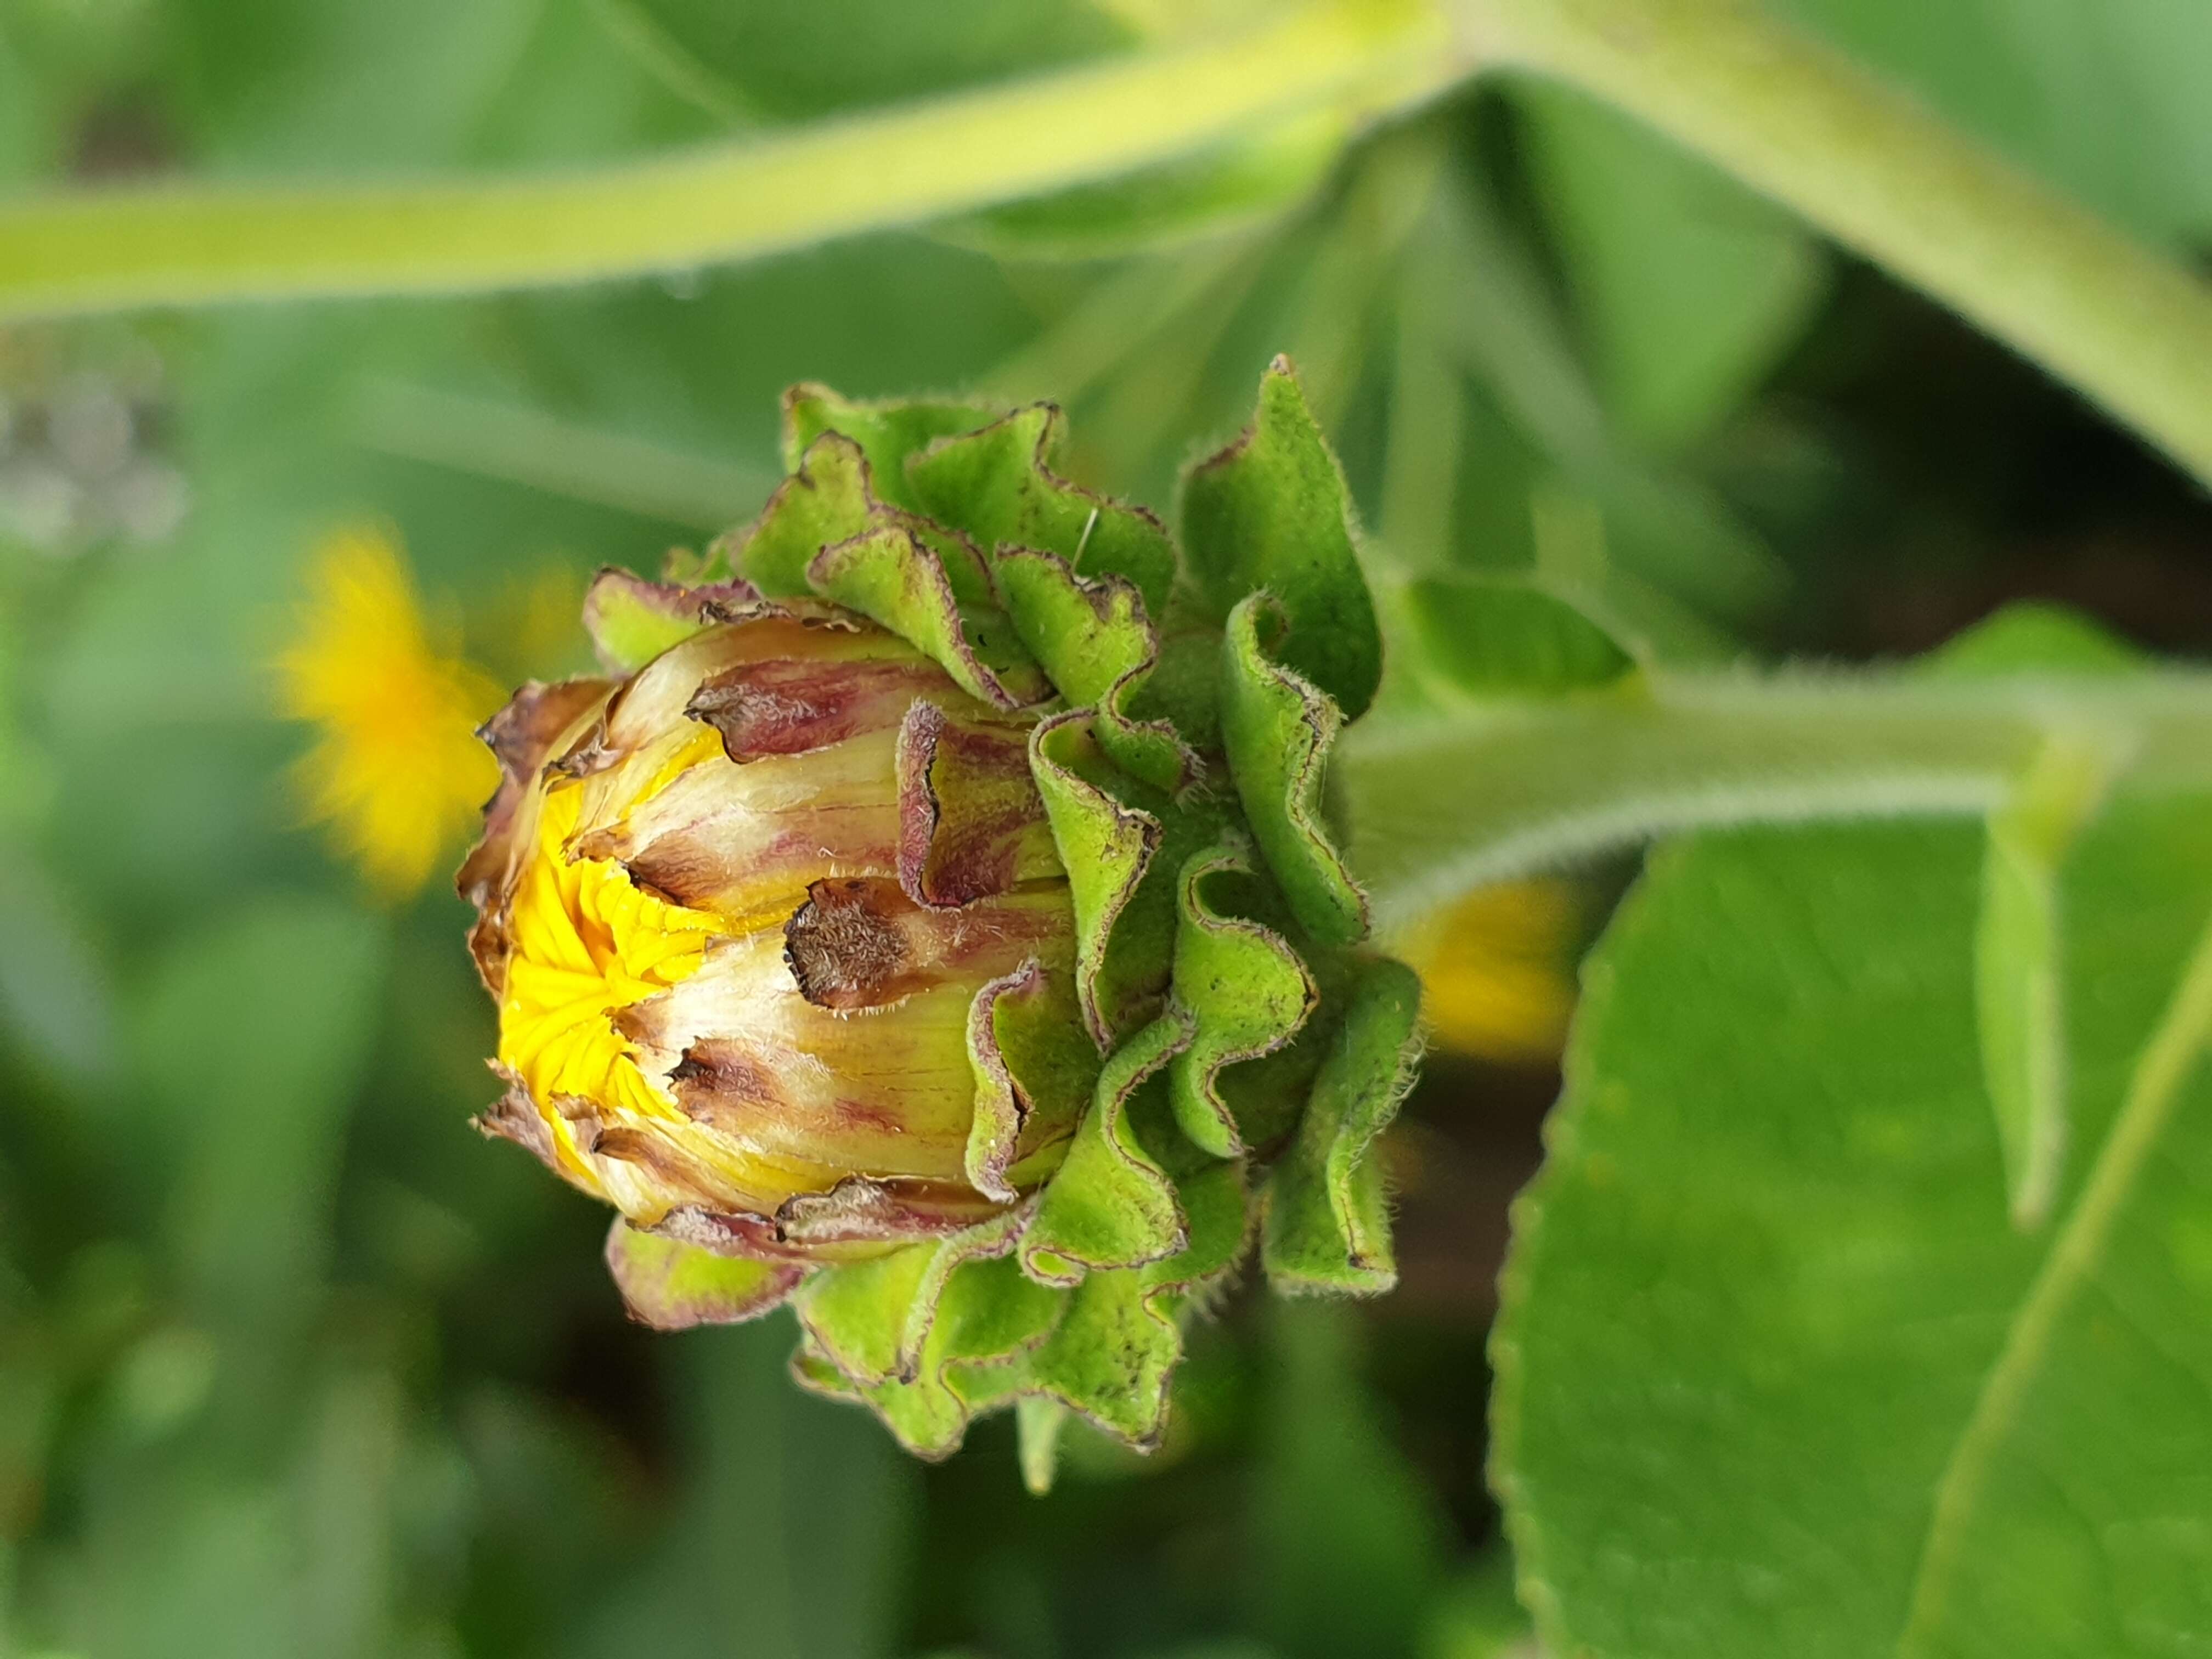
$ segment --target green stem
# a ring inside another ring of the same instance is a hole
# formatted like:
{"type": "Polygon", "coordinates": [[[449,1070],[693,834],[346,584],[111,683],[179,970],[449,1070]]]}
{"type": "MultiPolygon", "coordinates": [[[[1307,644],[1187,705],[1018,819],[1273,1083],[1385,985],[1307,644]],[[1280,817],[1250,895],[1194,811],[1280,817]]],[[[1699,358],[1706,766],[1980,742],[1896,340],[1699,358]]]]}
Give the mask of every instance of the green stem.
{"type": "Polygon", "coordinates": [[[1454,0],[1471,50],[1481,57],[1560,79],[1621,107],[1795,210],[1840,241],[1907,278],[2076,386],[2206,482],[2212,471],[2212,289],[1942,124],[1920,105],[1832,51],[1769,17],[1753,0],[1454,0]]]}
{"type": "Polygon", "coordinates": [[[2101,679],[2027,678],[1969,683],[1838,673],[1671,672],[1617,691],[1359,724],[1346,732],[1333,770],[1349,821],[1349,854],[1385,928],[1412,920],[1484,883],[1552,867],[1672,830],[1747,823],[1934,814],[1982,817],[2004,804],[2055,730],[2094,729],[2117,759],[2116,792],[2212,788],[2212,674],[2181,671],[2101,679]]]}
{"type": "Polygon", "coordinates": [[[362,186],[296,184],[137,187],[48,195],[0,204],[0,318],[240,299],[475,290],[662,271],[788,249],[863,230],[912,223],[1118,174],[1201,150],[1258,125],[1330,104],[1370,112],[1424,95],[1463,74],[1438,13],[1422,0],[1323,0],[1187,49],[1135,54],[1091,67],[840,121],[628,163],[542,175],[362,186]]]}

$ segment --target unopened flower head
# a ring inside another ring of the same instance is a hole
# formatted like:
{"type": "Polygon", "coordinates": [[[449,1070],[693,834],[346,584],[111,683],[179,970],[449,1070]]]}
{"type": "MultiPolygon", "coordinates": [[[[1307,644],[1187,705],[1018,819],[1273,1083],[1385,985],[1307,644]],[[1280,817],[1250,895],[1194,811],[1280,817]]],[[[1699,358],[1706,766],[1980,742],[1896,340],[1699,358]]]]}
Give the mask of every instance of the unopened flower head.
{"type": "Polygon", "coordinates": [[[484,730],[505,774],[460,884],[479,911],[471,945],[499,1012],[500,1100],[478,1121],[617,1211],[607,1259],[635,1315],[664,1328],[795,1309],[803,1382],[869,1405],[917,1452],[947,1453],[975,1413],[1020,1402],[1032,1479],[1043,1478],[1054,1423],[1073,1410],[1142,1447],[1159,1437],[1182,1328],[1252,1251],[1283,1289],[1372,1292],[1395,1279],[1373,1143],[1411,1079],[1418,994],[1411,972],[1368,947],[1366,902],[1334,847],[1321,805],[1329,745],[1376,691],[1380,646],[1340,478],[1285,363],[1277,363],[1250,430],[1188,478],[1179,538],[1148,513],[1079,489],[1055,471],[1063,423],[1048,404],[1004,412],[939,403],[859,404],[804,386],[786,400],[788,476],[757,520],[655,581],[603,571],[585,605],[605,677],[526,686],[484,730]]]}
{"type": "Polygon", "coordinates": [[[1064,1147],[1073,1123],[1032,1115],[983,1193],[963,1168],[976,1091],[969,1030],[978,994],[1054,983],[1072,1005],[1073,921],[1067,889],[1027,767],[1027,722],[978,702],[917,650],[867,620],[812,602],[734,601],[707,600],[718,621],[624,680],[527,689],[491,728],[512,775],[465,881],[485,907],[476,948],[501,1014],[499,1063],[513,1090],[487,1120],[640,1227],[723,1248],[803,1261],[859,1257],[975,1224],[1036,1183],[1064,1147]],[[955,750],[963,799],[926,799],[955,750]]]}

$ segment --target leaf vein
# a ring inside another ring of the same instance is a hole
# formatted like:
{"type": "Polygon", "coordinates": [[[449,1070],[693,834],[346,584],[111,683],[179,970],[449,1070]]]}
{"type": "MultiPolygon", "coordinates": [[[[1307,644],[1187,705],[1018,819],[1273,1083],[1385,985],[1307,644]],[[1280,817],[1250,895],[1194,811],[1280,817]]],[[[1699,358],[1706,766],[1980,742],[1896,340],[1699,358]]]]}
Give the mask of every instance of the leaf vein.
{"type": "Polygon", "coordinates": [[[1996,1460],[2051,1346],[2061,1318],[2082,1285],[2093,1283],[2119,1218],[2172,1120],[2184,1086],[2212,1037],[2212,924],[2199,936],[2177,989],[2134,1068],[2121,1108],[2072,1209],[2022,1297],[1937,1485],[1929,1522],[1895,1651],[1898,1659],[1929,1655],[1957,1566],[1960,1547],[1996,1460]]]}

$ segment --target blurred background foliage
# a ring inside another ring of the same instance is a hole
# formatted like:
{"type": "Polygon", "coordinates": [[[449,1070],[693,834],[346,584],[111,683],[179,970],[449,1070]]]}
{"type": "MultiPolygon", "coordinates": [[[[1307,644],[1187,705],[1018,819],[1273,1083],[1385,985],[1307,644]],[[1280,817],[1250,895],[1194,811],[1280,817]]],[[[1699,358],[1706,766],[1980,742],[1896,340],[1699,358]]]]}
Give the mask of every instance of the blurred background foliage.
{"type": "MultiPolygon", "coordinates": [[[[940,388],[1066,401],[1088,481],[1163,504],[1180,460],[1235,426],[1268,355],[1290,350],[1347,462],[1401,644],[1393,696],[1455,696],[1452,596],[1469,582],[1522,581],[1570,599],[1658,656],[1905,653],[2021,595],[2060,598],[2168,649],[2212,641],[2212,518],[2198,494],[2058,389],[1703,167],[1572,94],[1512,84],[1451,94],[1377,133],[1316,117],[1192,166],[943,226],[654,283],[459,301],[241,308],[0,332],[0,1652],[81,1656],[708,1656],[1470,1659],[1522,1650],[1481,1478],[1484,1338],[1507,1200],[1534,1164],[1572,969],[1622,873],[1488,893],[1404,942],[1429,968],[1441,1051],[1391,1148],[1407,1284],[1372,1308],[1231,1304],[1196,1334],[1170,1446],[1147,1463],[1085,1439],[1050,1499],[1024,1497],[1004,1423],[944,1468],[910,1466],[872,1422],[791,1389],[781,1322],[668,1339],[626,1326],[598,1259],[602,1215],[465,1124],[488,1097],[491,1027],[442,878],[483,776],[453,739],[507,684],[581,666],[572,607],[596,564],[643,567],[751,512],[775,472],[777,392],[802,378],[861,395],[940,388]]],[[[1251,0],[0,0],[0,185],[161,173],[314,176],[605,158],[955,88],[1208,27],[1251,0]]],[[[2185,252],[2212,248],[2212,13],[2191,0],[1792,0],[1803,17],[2118,222],[2185,252]]]]}

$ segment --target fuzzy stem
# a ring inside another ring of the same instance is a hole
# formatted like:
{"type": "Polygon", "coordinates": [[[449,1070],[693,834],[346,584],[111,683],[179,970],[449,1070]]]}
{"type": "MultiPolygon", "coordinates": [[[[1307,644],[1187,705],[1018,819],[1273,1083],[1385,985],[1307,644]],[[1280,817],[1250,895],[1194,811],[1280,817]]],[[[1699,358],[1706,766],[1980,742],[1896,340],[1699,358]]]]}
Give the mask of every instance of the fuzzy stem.
{"type": "Polygon", "coordinates": [[[2054,731],[2094,730],[2110,750],[2118,793],[2212,790],[2212,673],[2179,670],[2118,677],[2019,677],[1972,683],[1892,674],[1664,672],[1602,693],[1364,722],[1347,732],[1334,764],[1356,873],[1371,888],[1378,924],[1398,927],[1479,885],[1583,859],[1667,832],[1729,824],[1877,817],[1984,815],[2004,805],[2054,731]]]}
{"type": "Polygon", "coordinates": [[[0,204],[0,321],[30,315],[246,299],[471,291],[674,270],[805,246],[844,234],[930,220],[1165,162],[1320,106],[1370,115],[1419,97],[1464,75],[1440,13],[1426,0],[1320,0],[1184,49],[1152,52],[918,104],[631,162],[539,174],[367,185],[177,185],[60,192],[0,204]]]}
{"type": "Polygon", "coordinates": [[[1561,80],[1624,109],[1792,209],[1838,240],[1913,283],[2079,389],[2207,483],[2212,471],[2212,288],[2027,176],[1834,51],[1771,17],[1755,0],[1454,0],[1472,52],[1485,58],[1561,80]]]}

